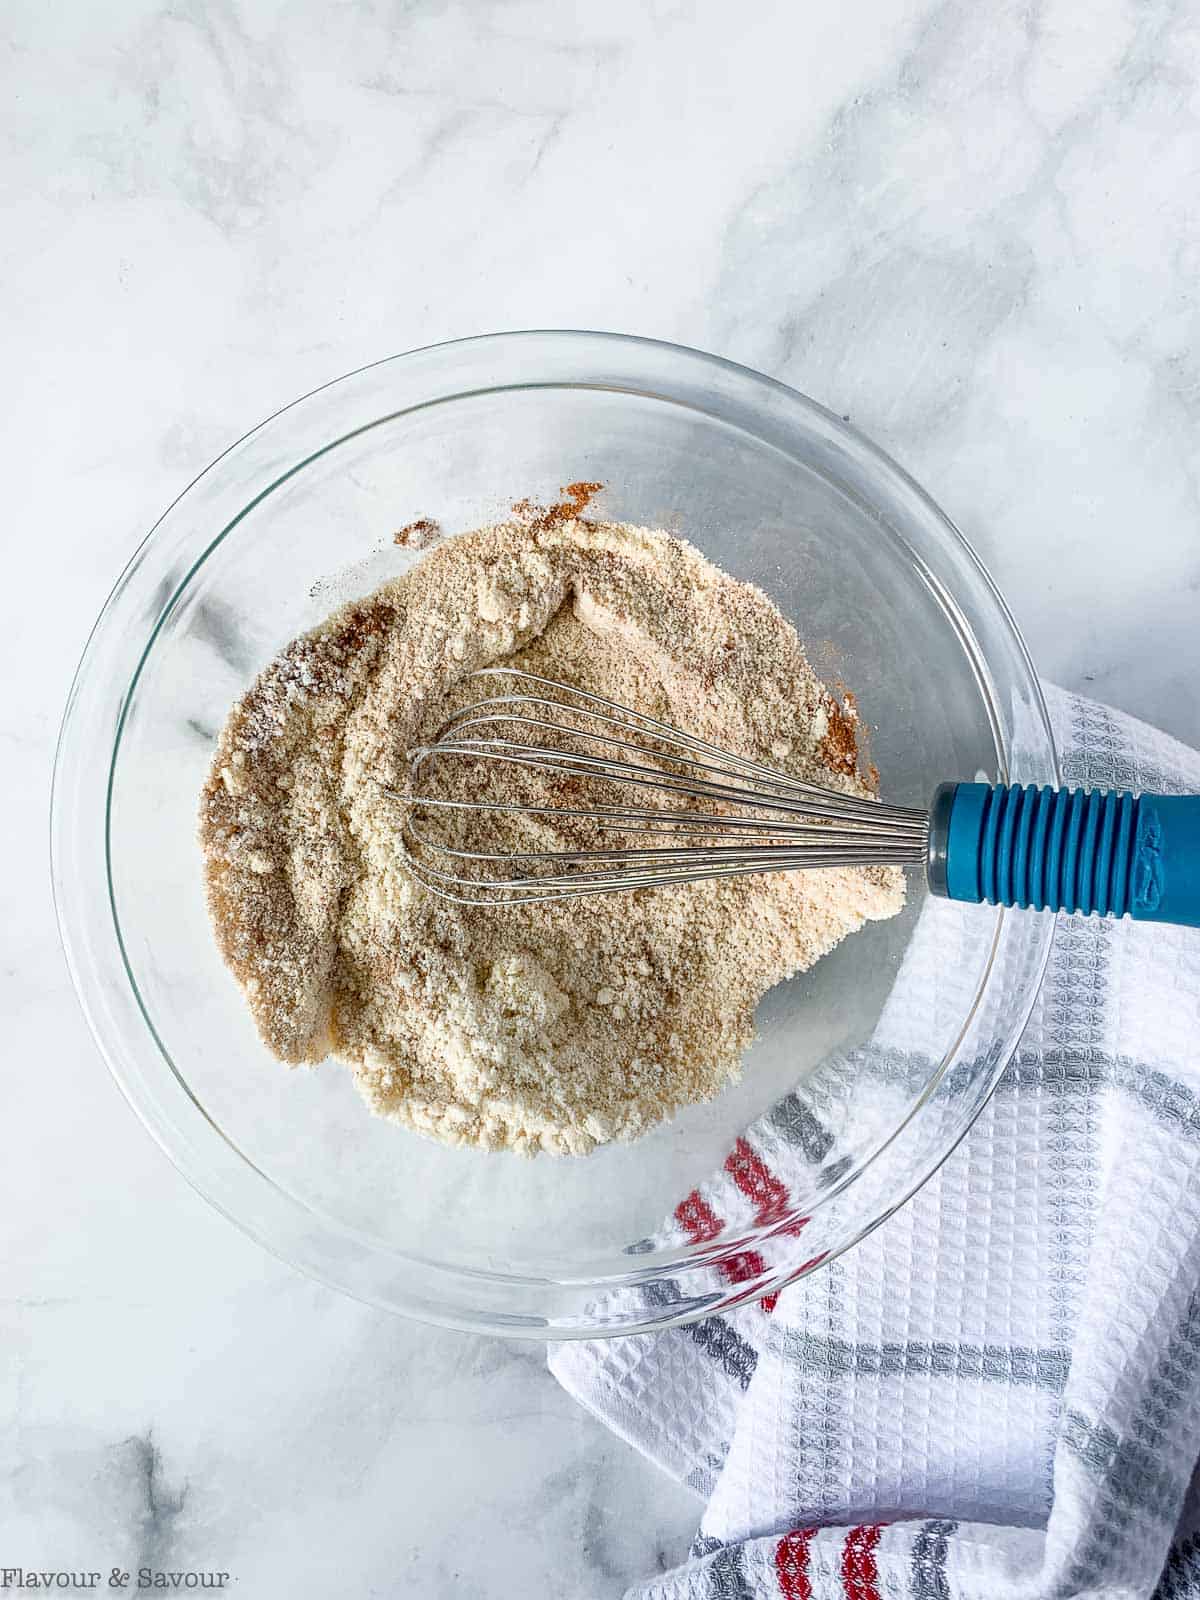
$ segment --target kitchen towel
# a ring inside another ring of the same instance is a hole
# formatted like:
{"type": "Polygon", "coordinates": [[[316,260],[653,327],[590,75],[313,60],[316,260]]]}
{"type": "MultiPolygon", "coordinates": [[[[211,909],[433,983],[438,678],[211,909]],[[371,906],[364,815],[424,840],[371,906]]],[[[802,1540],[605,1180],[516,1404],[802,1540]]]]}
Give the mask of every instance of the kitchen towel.
{"type": "MultiPolygon", "coordinates": [[[[689,1561],[628,1591],[640,1600],[1068,1600],[1079,1596],[1200,1600],[1200,1409],[1200,931],[1064,916],[1035,1012],[1004,1078],[965,1140],[910,1203],[844,1256],[763,1304],[657,1334],[555,1347],[549,1365],[566,1390],[611,1427],[705,1501],[689,1561]]],[[[1200,756],[1150,727],[1080,697],[1047,690],[1067,785],[1200,793],[1200,756]]],[[[730,1164],[693,1198],[717,1210],[737,1168],[730,1164]]]]}

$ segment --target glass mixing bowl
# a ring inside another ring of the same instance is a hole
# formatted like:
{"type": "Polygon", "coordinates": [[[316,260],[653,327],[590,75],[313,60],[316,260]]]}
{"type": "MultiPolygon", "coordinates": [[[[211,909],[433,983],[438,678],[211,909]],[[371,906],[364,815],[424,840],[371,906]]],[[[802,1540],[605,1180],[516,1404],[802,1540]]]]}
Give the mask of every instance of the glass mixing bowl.
{"type": "Polygon", "coordinates": [[[267,1055],[209,934],[196,836],[198,799],[218,728],[253,676],[287,640],[419,558],[393,542],[394,529],[425,516],[453,534],[496,519],[520,496],[548,502],[571,480],[602,481],[602,515],[680,531],[727,571],[761,586],[797,624],[819,670],[855,690],[887,798],[925,806],[940,779],[1056,782],[1056,755],[1033,668],[1001,597],[956,529],[908,476],[853,429],[801,395],[748,370],[697,352],[637,338],[539,331],[466,340],[383,361],[299,399],[227,450],[169,509],[122,574],[89,639],[66,709],[56,766],[52,834],[55,891],[68,964],[92,1030],[125,1095],[188,1180],[263,1245],[330,1284],[380,1306],[461,1328],[550,1338],[596,1336],[686,1322],[772,1291],[854,1243],[899,1205],[945,1158],[987,1099],[1027,1019],[1049,951],[1051,920],[934,900],[914,871],[904,914],[866,929],[764,1000],[741,1082],[630,1145],[606,1147],[581,1160],[447,1149],[370,1116],[342,1066],[287,1071],[267,1055]]]}

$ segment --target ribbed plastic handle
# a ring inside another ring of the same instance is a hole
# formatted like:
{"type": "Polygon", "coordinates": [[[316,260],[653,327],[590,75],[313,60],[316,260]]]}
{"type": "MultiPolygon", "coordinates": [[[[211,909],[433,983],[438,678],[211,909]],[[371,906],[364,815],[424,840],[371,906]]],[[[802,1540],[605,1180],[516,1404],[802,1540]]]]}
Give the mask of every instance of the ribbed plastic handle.
{"type": "Polygon", "coordinates": [[[936,796],[931,819],[930,882],[933,889],[955,900],[1074,912],[1200,926],[1200,796],[1164,796],[970,783],[943,786],[936,796]]]}

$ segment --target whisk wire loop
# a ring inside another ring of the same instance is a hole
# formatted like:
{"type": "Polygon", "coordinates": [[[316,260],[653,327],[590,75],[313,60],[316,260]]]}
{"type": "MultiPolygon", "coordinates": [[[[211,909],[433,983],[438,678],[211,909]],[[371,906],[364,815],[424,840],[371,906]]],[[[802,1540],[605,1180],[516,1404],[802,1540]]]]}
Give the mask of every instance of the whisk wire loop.
{"type": "Polygon", "coordinates": [[[596,694],[513,668],[491,667],[471,675],[471,681],[510,682],[518,692],[488,695],[454,712],[430,743],[410,752],[411,794],[387,791],[407,804],[403,837],[412,876],[441,897],[466,905],[524,905],[767,872],[921,862],[928,848],[927,814],[807,783],[746,757],[724,750],[665,722],[596,694]],[[587,803],[559,803],[542,792],[528,802],[474,795],[436,793],[432,782],[441,763],[465,763],[485,775],[489,766],[529,770],[563,790],[570,801],[590,785],[597,798],[587,803]],[[521,839],[505,848],[486,848],[507,825],[529,817],[555,836],[554,848],[538,848],[521,839]],[[435,817],[443,826],[486,820],[493,837],[485,841],[439,837],[427,830],[435,817]],[[618,804],[621,789],[652,791],[664,804],[618,804]],[[615,832],[632,839],[671,839],[669,845],[591,843],[615,832]]]}

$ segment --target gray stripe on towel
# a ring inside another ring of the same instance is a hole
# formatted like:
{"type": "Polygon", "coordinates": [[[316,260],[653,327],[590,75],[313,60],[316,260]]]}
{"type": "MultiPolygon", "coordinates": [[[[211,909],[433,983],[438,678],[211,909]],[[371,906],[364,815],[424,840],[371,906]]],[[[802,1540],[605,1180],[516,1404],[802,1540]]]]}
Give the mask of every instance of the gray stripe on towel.
{"type": "Polygon", "coordinates": [[[817,1335],[801,1330],[788,1329],[783,1332],[784,1353],[809,1372],[833,1376],[881,1375],[886,1376],[931,1375],[1033,1386],[1059,1394],[1065,1389],[1071,1354],[1067,1348],[992,1345],[935,1341],[886,1342],[873,1345],[817,1335]]]}
{"type": "Polygon", "coordinates": [[[911,1558],[912,1593],[916,1600],[951,1600],[946,1569],[949,1537],[957,1530],[958,1521],[939,1519],[925,1523],[913,1543],[911,1558]]]}

